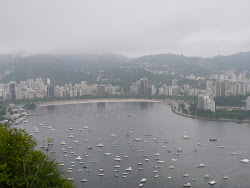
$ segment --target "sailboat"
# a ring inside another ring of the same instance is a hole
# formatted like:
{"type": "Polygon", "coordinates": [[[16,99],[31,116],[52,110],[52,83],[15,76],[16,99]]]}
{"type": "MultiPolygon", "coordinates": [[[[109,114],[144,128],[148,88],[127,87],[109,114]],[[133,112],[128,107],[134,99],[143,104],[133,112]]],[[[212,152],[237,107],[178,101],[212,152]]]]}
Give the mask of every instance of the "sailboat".
{"type": "Polygon", "coordinates": [[[145,135],[146,136],[152,136],[152,135],[149,129],[148,129],[145,135]]]}

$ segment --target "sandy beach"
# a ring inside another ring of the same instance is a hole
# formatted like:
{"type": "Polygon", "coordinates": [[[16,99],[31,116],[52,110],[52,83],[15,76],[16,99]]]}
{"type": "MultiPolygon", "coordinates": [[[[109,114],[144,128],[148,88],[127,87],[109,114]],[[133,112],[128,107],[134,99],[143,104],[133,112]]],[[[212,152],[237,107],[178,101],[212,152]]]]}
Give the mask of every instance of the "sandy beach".
{"type": "Polygon", "coordinates": [[[47,102],[39,104],[38,106],[45,106],[60,105],[73,104],[90,103],[101,103],[106,102],[110,103],[119,102],[162,102],[157,100],[143,99],[83,99],[81,100],[73,100],[63,101],[47,102]]]}

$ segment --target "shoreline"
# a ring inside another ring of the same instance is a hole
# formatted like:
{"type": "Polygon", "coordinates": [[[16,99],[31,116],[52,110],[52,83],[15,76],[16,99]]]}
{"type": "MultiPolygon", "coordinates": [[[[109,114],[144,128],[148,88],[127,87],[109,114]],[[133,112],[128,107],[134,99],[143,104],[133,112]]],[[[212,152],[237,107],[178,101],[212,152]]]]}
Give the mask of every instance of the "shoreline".
{"type": "Polygon", "coordinates": [[[164,101],[169,104],[168,105],[171,107],[173,113],[189,118],[202,120],[211,121],[218,121],[229,122],[242,123],[246,123],[250,124],[250,121],[248,120],[243,120],[231,119],[227,119],[221,118],[223,119],[218,119],[208,118],[195,116],[191,115],[178,112],[176,111],[178,110],[174,110],[173,104],[172,101],[168,100],[164,101]]]}
{"type": "Polygon", "coordinates": [[[217,119],[200,117],[182,113],[178,112],[174,109],[173,105],[173,101],[169,100],[165,100],[147,99],[81,99],[77,100],[69,100],[63,101],[45,102],[37,105],[38,107],[49,106],[53,106],[73,104],[82,104],[99,103],[103,103],[108,102],[106,103],[129,102],[151,102],[164,103],[168,104],[171,108],[173,113],[189,118],[202,120],[211,121],[222,121],[227,122],[246,123],[250,123],[250,121],[248,120],[244,120],[226,119],[217,119]]]}
{"type": "Polygon", "coordinates": [[[73,100],[61,101],[47,102],[36,105],[39,106],[46,106],[61,105],[74,104],[78,104],[99,103],[103,103],[107,102],[107,103],[124,102],[164,102],[162,101],[150,99],[81,99],[79,100],[73,100]]]}

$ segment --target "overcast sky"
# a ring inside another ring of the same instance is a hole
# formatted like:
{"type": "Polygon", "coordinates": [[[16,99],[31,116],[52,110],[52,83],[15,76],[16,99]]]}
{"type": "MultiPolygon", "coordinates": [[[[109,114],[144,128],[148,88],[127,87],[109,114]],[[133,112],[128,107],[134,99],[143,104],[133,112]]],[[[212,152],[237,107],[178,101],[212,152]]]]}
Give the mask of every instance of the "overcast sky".
{"type": "Polygon", "coordinates": [[[211,57],[219,54],[226,55],[250,50],[250,0],[135,0],[23,0],[0,0],[0,53],[20,53],[24,54],[49,53],[119,53],[131,57],[160,53],[171,53],[182,54],[188,56],[196,56],[211,57]]]}

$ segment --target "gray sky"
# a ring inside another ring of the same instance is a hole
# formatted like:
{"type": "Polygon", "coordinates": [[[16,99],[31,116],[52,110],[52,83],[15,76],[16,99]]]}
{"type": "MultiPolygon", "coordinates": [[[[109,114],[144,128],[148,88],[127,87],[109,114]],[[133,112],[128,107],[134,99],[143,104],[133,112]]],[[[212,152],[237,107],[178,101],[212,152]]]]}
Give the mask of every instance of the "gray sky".
{"type": "Polygon", "coordinates": [[[240,51],[250,51],[250,0],[129,0],[16,0],[0,0],[0,53],[20,53],[28,55],[36,53],[119,53],[131,57],[136,57],[142,55],[161,53],[171,53],[182,54],[188,56],[201,56],[206,57],[220,54],[225,55],[236,53],[240,51]]]}

